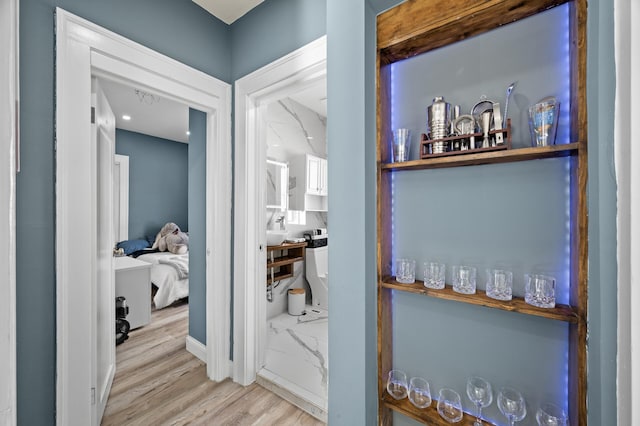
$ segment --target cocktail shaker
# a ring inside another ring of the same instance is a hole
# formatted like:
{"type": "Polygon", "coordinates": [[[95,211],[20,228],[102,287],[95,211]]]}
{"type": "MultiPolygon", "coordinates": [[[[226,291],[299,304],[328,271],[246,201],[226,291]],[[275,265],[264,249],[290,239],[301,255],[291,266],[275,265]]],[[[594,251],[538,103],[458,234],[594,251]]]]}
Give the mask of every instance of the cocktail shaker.
{"type": "MultiPolygon", "coordinates": [[[[448,136],[448,132],[450,128],[451,116],[451,106],[449,103],[445,102],[443,96],[438,96],[433,99],[432,104],[427,109],[427,123],[428,133],[431,140],[442,139],[448,136]]],[[[438,153],[445,152],[445,144],[442,142],[435,142],[433,145],[433,153],[438,153]]]]}

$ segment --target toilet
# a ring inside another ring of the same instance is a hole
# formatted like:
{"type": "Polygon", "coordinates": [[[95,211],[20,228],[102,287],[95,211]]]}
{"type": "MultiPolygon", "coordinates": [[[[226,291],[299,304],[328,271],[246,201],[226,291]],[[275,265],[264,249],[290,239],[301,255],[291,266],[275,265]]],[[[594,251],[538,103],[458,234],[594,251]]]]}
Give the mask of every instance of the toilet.
{"type": "Polygon", "coordinates": [[[328,310],[328,246],[325,245],[320,247],[306,247],[305,272],[306,278],[310,286],[312,299],[312,307],[328,310]]]}

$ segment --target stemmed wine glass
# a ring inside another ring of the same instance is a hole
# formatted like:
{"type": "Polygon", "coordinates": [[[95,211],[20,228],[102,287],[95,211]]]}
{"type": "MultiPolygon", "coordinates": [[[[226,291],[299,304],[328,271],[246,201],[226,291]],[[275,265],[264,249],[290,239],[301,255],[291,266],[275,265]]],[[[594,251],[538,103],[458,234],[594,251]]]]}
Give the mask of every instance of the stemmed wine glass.
{"type": "Polygon", "coordinates": [[[473,426],[482,426],[481,417],[482,408],[488,407],[491,403],[493,399],[492,390],[490,383],[481,377],[474,376],[469,378],[467,381],[466,389],[468,398],[474,403],[477,409],[476,420],[473,426]]]}
{"type": "Polygon", "coordinates": [[[539,426],[567,426],[568,420],[566,415],[563,409],[556,405],[548,402],[542,404],[538,409],[536,415],[536,419],[539,426]]]}
{"type": "Polygon", "coordinates": [[[510,426],[514,426],[516,421],[520,421],[526,417],[526,406],[524,398],[519,391],[509,387],[506,387],[501,389],[498,395],[497,402],[498,407],[503,415],[508,419],[510,426]]]}

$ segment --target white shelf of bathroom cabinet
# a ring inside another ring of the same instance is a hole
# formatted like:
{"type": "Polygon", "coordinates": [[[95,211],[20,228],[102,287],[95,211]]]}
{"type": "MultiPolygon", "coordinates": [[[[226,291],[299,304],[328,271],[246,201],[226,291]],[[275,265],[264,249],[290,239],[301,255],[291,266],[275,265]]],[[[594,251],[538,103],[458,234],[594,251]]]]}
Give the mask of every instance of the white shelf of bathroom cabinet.
{"type": "Polygon", "coordinates": [[[446,156],[395,163],[385,163],[380,165],[380,169],[383,171],[417,170],[466,166],[515,162],[549,158],[564,157],[577,155],[581,146],[581,142],[575,142],[571,143],[555,145],[543,147],[535,147],[521,148],[499,151],[472,153],[464,155],[446,156]]]}
{"type": "Polygon", "coordinates": [[[446,285],[444,289],[433,289],[425,287],[422,281],[417,280],[412,284],[403,284],[396,281],[394,277],[386,277],[381,283],[382,287],[405,292],[421,294],[426,296],[476,305],[497,309],[542,317],[572,323],[578,323],[580,319],[578,314],[570,305],[558,304],[553,308],[540,308],[526,303],[522,297],[515,297],[510,301],[503,301],[494,299],[487,296],[484,291],[479,290],[474,294],[463,294],[453,291],[452,286],[446,285]]]}

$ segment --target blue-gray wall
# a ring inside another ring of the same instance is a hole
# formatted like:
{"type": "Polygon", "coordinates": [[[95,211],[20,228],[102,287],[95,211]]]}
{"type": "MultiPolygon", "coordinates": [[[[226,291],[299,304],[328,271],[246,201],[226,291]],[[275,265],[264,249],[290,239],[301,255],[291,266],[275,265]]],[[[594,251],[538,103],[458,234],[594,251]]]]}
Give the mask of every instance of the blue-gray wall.
{"type": "Polygon", "coordinates": [[[602,0],[589,3],[587,48],[588,54],[587,79],[589,174],[588,192],[589,232],[589,323],[588,390],[589,424],[596,425],[615,424],[616,414],[616,323],[617,319],[616,202],[616,186],[614,164],[614,106],[615,84],[613,0],[602,0]]]}
{"type": "Polygon", "coordinates": [[[232,72],[233,81],[240,78],[326,34],[326,4],[324,0],[267,0],[232,24],[231,29],[232,72]]]}
{"type": "Polygon", "coordinates": [[[188,231],[188,182],[187,178],[188,154],[188,144],[155,137],[125,130],[116,129],[116,153],[129,156],[129,226],[128,231],[129,239],[138,239],[156,235],[165,223],[174,222],[184,231],[188,231]]]}
{"type": "Polygon", "coordinates": [[[366,2],[345,2],[338,0],[327,0],[328,71],[327,76],[328,100],[328,124],[329,210],[328,219],[331,229],[331,249],[329,253],[329,266],[331,276],[329,334],[329,390],[329,424],[363,426],[376,424],[377,412],[377,377],[376,226],[376,180],[375,107],[375,15],[366,2]]]}
{"type": "Polygon", "coordinates": [[[189,109],[189,126],[190,132],[188,150],[189,165],[188,176],[188,215],[190,228],[189,239],[190,248],[189,263],[190,270],[189,275],[189,335],[206,345],[206,210],[206,197],[204,197],[206,186],[206,113],[193,109],[189,109]]]}
{"type": "Polygon", "coordinates": [[[55,425],[56,325],[55,232],[54,81],[54,10],[58,6],[229,83],[231,75],[230,28],[206,12],[190,0],[140,0],[133,2],[122,0],[103,2],[76,0],[21,0],[20,5],[20,59],[21,171],[17,177],[17,266],[16,298],[17,302],[17,362],[18,422],[22,425],[55,425]]]}

